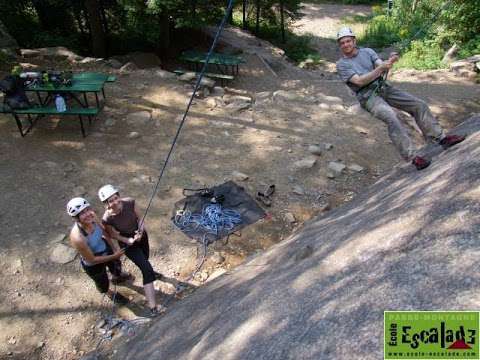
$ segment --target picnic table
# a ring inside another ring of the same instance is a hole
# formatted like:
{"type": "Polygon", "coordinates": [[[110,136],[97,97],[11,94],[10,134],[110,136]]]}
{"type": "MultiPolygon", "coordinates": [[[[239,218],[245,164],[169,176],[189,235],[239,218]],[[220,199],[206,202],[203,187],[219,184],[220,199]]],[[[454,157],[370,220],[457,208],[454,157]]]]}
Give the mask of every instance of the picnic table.
{"type": "MultiPolygon", "coordinates": [[[[232,75],[237,75],[239,71],[239,65],[242,63],[246,63],[244,59],[238,56],[216,53],[212,53],[209,60],[209,64],[215,65],[218,70],[223,74],[231,69],[232,75]]],[[[181,53],[180,60],[193,64],[195,66],[195,70],[198,71],[198,67],[206,62],[207,53],[193,50],[188,50],[181,53]]]]}
{"type": "Polygon", "coordinates": [[[105,94],[104,87],[106,82],[112,82],[116,80],[114,76],[98,73],[78,73],[72,75],[72,82],[71,86],[61,85],[56,87],[53,83],[41,84],[37,84],[26,88],[25,91],[35,92],[41,106],[47,106],[53,99],[54,94],[66,95],[72,98],[82,107],[89,107],[87,93],[94,93],[96,103],[96,107],[100,109],[100,102],[98,97],[98,93],[102,93],[103,98],[105,101],[105,94]],[[83,102],[79,97],[83,97],[83,102]]]}
{"type": "Polygon", "coordinates": [[[116,77],[98,73],[78,73],[72,75],[72,82],[71,86],[61,85],[56,86],[52,83],[42,84],[35,84],[26,88],[26,92],[34,92],[38,98],[39,104],[30,108],[24,109],[9,109],[4,106],[0,107],[0,113],[9,113],[13,115],[22,138],[29,132],[39,118],[48,115],[76,115],[79,117],[82,135],[86,137],[83,121],[83,116],[87,116],[90,124],[93,117],[101,111],[101,105],[98,97],[98,93],[102,93],[104,102],[106,98],[104,88],[106,83],[116,81],[116,77]],[[79,106],[68,106],[66,112],[58,112],[53,104],[56,93],[62,95],[66,101],[70,98],[74,100],[79,106]],[[95,106],[91,106],[88,101],[87,93],[93,93],[95,96],[95,106]],[[28,127],[24,129],[23,123],[19,117],[26,115],[29,123],[28,127]],[[35,118],[31,117],[35,114],[35,118]]]}

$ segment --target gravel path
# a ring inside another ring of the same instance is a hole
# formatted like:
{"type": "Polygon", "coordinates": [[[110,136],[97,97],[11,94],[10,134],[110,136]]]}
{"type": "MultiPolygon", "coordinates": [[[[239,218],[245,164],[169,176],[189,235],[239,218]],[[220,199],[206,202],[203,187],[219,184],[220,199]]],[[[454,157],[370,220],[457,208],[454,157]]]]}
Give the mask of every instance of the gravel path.
{"type": "Polygon", "coordinates": [[[351,19],[354,15],[365,16],[371,14],[371,7],[362,5],[350,6],[340,6],[336,4],[322,4],[302,3],[302,18],[297,21],[293,24],[294,32],[300,35],[309,34],[313,35],[313,44],[324,59],[330,62],[335,62],[338,55],[335,39],[337,31],[341,26],[346,25],[350,26],[356,33],[361,33],[364,29],[364,24],[354,24],[346,23],[346,19],[351,19]]]}

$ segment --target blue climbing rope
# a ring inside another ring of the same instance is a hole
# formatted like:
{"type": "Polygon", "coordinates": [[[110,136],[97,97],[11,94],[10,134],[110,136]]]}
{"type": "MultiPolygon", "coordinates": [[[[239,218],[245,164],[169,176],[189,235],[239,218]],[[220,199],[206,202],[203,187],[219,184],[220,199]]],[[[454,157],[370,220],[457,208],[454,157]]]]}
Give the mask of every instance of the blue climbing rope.
{"type": "Polygon", "coordinates": [[[193,214],[188,210],[181,212],[175,216],[174,223],[181,231],[190,232],[202,231],[206,234],[211,234],[217,236],[228,233],[233,230],[235,226],[241,223],[241,216],[237,211],[223,208],[220,204],[208,204],[203,207],[201,214],[193,214]]]}

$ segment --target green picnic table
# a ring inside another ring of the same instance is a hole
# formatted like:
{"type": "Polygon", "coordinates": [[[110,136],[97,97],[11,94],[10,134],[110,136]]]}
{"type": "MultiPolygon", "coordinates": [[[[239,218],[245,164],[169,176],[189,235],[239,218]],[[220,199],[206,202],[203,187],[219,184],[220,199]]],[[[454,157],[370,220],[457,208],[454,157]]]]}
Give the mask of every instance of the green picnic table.
{"type": "Polygon", "coordinates": [[[104,101],[106,97],[104,89],[105,83],[116,81],[116,77],[100,73],[89,73],[77,73],[72,75],[72,85],[70,86],[63,85],[57,86],[51,83],[43,84],[37,84],[26,88],[26,91],[35,92],[40,103],[40,105],[45,106],[51,102],[54,94],[66,95],[71,97],[82,107],[89,107],[87,93],[93,93],[96,101],[96,107],[100,109],[100,102],[97,94],[101,91],[104,101]],[[79,96],[83,97],[83,102],[77,97],[79,96]],[[47,96],[42,97],[43,93],[47,96]]]}
{"type": "Polygon", "coordinates": [[[0,106],[0,113],[9,113],[14,117],[21,135],[23,137],[29,132],[39,118],[49,115],[59,115],[61,116],[74,115],[79,117],[82,135],[86,137],[83,121],[84,116],[88,117],[89,123],[91,123],[91,119],[97,115],[101,109],[98,93],[101,92],[105,102],[105,94],[104,89],[105,83],[116,81],[116,77],[110,75],[98,73],[78,73],[72,75],[72,82],[71,86],[62,85],[56,86],[52,83],[42,84],[37,84],[30,86],[25,89],[28,92],[35,92],[39,100],[39,104],[25,109],[10,109],[5,106],[0,106]],[[68,106],[66,112],[58,112],[53,104],[56,93],[62,95],[65,99],[72,98],[80,106],[68,106]],[[96,106],[89,106],[87,93],[94,93],[96,106]],[[25,129],[19,116],[27,116],[29,126],[25,129]],[[31,118],[34,114],[34,119],[31,118]]]}
{"type": "MultiPolygon", "coordinates": [[[[224,74],[222,66],[226,69],[228,74],[228,69],[232,69],[232,74],[234,75],[238,74],[239,70],[239,64],[246,63],[244,59],[238,56],[216,53],[212,53],[209,59],[209,64],[215,65],[219,69],[222,74],[224,74]]],[[[180,60],[190,63],[194,64],[196,72],[198,69],[199,65],[204,64],[206,61],[207,53],[193,50],[188,50],[181,53],[180,60]]]]}

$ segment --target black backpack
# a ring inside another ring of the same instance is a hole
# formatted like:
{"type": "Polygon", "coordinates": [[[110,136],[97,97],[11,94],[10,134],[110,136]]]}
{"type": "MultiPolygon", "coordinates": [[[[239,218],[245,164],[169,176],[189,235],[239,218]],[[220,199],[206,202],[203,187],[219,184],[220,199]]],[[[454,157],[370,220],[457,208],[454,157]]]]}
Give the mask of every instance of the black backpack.
{"type": "Polygon", "coordinates": [[[4,79],[0,81],[0,89],[4,94],[4,105],[11,110],[16,109],[23,109],[31,107],[31,105],[26,95],[23,80],[19,76],[11,75],[7,75],[4,79]]]}

